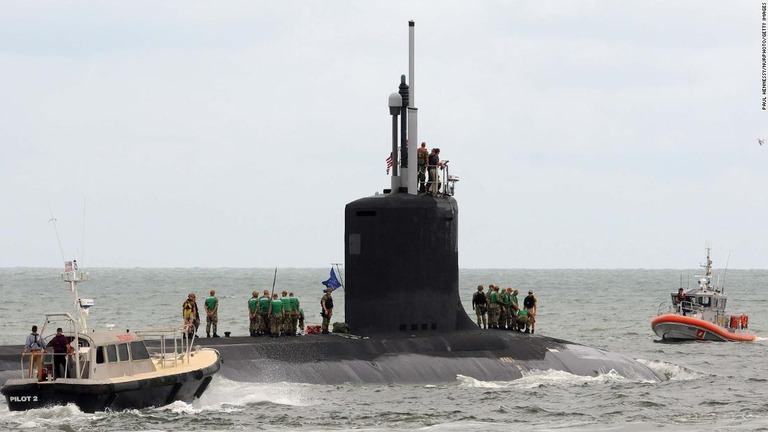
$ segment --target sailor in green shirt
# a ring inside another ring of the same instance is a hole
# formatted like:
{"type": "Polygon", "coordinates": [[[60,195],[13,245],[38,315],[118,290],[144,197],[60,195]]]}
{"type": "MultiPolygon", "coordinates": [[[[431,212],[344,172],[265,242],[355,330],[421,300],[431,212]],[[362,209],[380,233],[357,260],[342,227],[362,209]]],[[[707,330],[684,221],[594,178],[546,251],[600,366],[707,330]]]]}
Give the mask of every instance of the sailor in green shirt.
{"type": "Polygon", "coordinates": [[[498,290],[497,286],[493,285],[489,285],[490,290],[489,295],[489,328],[498,328],[499,319],[500,311],[500,300],[498,296],[498,290]]]}
{"type": "Polygon", "coordinates": [[[517,299],[514,293],[512,288],[507,288],[507,292],[508,302],[506,303],[508,308],[508,321],[507,328],[514,331],[517,327],[517,313],[519,309],[517,302],[517,299]]]}
{"type": "Polygon", "coordinates": [[[280,335],[283,313],[284,308],[283,303],[279,298],[277,293],[275,293],[272,300],[271,307],[269,311],[269,315],[272,337],[277,337],[280,335]]]}
{"type": "Polygon", "coordinates": [[[258,334],[265,335],[270,332],[269,314],[271,303],[270,295],[268,290],[264,290],[262,296],[258,300],[259,309],[260,315],[260,319],[259,323],[258,334]]]}
{"type": "Polygon", "coordinates": [[[529,321],[529,315],[527,309],[520,309],[517,314],[517,319],[518,331],[524,331],[525,333],[529,333],[528,325],[529,321]]]}
{"type": "Polygon", "coordinates": [[[504,307],[500,321],[500,328],[510,328],[510,313],[511,293],[506,289],[502,289],[500,294],[502,303],[504,307]]]}
{"type": "Polygon", "coordinates": [[[295,297],[293,292],[290,292],[288,299],[290,303],[291,307],[291,314],[289,318],[289,335],[293,336],[297,336],[297,326],[298,322],[299,310],[300,303],[297,297],[295,297]]]}
{"type": "Polygon", "coordinates": [[[249,327],[250,336],[255,337],[258,331],[259,325],[259,315],[258,304],[259,300],[258,295],[258,291],[252,291],[252,297],[248,301],[248,310],[249,318],[250,322],[249,327]]]}
{"type": "Polygon", "coordinates": [[[283,313],[281,329],[281,333],[285,335],[289,335],[290,333],[289,326],[290,328],[290,317],[292,314],[291,304],[289,300],[288,293],[287,291],[283,290],[281,300],[283,304],[283,313]]]}
{"type": "Polygon", "coordinates": [[[206,299],[204,303],[204,307],[206,314],[206,333],[207,337],[211,337],[211,327],[213,330],[213,337],[220,337],[217,333],[218,313],[218,300],[215,296],[215,290],[210,290],[210,297],[206,299]]]}

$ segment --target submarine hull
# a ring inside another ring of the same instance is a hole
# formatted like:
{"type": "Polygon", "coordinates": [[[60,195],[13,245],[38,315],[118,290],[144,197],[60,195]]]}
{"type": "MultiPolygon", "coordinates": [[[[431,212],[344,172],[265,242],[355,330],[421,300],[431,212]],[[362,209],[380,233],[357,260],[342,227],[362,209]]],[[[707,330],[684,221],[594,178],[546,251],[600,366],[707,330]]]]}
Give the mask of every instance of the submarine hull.
{"type": "Polygon", "coordinates": [[[220,352],[224,361],[220,374],[229,379],[248,382],[295,382],[315,384],[386,384],[390,383],[411,384],[438,384],[455,382],[460,375],[483,381],[507,381],[521,378],[524,374],[536,371],[558,370],[581,376],[595,376],[613,371],[627,378],[648,381],[658,381],[659,377],[652,369],[628,357],[553,338],[502,330],[494,331],[476,329],[468,331],[438,332],[427,335],[380,335],[365,337],[344,334],[312,335],[289,338],[233,338],[211,341],[204,339],[200,341],[201,345],[214,347],[220,352]]]}

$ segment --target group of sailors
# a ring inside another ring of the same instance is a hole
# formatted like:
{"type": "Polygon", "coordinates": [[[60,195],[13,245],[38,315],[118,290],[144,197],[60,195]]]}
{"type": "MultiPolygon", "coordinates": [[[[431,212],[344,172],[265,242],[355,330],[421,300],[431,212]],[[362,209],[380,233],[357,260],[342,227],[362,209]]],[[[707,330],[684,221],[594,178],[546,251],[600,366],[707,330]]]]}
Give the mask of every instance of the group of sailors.
{"type": "MultiPolygon", "coordinates": [[[[252,296],[247,303],[249,322],[249,333],[251,337],[262,336],[295,336],[304,331],[304,313],[299,300],[292,292],[282,291],[282,297],[277,293],[270,294],[269,290],[264,290],[260,297],[258,291],[253,291],[252,296]]],[[[187,298],[182,305],[182,311],[184,330],[188,337],[194,337],[201,324],[195,293],[189,293],[187,298]]],[[[210,295],[204,302],[204,308],[206,319],[206,337],[219,337],[217,332],[218,322],[218,310],[219,302],[215,290],[211,290],[210,295]]]]}
{"type": "Polygon", "coordinates": [[[528,290],[528,294],[523,301],[523,307],[518,306],[518,289],[509,288],[505,289],[490,283],[488,295],[484,291],[484,285],[479,285],[472,298],[472,307],[476,314],[478,327],[485,328],[515,330],[526,333],[534,333],[537,301],[532,290],[528,290]]]}
{"type": "Polygon", "coordinates": [[[299,330],[304,331],[304,314],[299,301],[293,292],[282,291],[282,298],[275,292],[270,299],[269,290],[264,290],[260,297],[258,291],[253,291],[252,296],[248,301],[249,331],[251,337],[264,336],[278,337],[283,336],[298,336],[299,330]]]}

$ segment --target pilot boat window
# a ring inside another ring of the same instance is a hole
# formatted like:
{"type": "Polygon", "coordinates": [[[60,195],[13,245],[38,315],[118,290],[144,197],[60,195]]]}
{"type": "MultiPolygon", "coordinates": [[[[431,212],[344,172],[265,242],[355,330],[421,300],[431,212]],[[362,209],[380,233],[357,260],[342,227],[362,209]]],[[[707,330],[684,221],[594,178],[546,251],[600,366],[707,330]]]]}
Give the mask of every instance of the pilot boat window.
{"type": "Polygon", "coordinates": [[[149,359],[150,357],[145,345],[139,341],[135,341],[130,343],[131,355],[133,360],[142,360],[149,359]]]}
{"type": "Polygon", "coordinates": [[[698,299],[698,303],[703,306],[708,307],[711,305],[711,297],[699,297],[698,299]]]}
{"type": "Polygon", "coordinates": [[[96,364],[100,364],[104,363],[105,355],[104,356],[105,347],[98,347],[97,351],[96,352],[96,364]]]}
{"type": "Polygon", "coordinates": [[[107,352],[107,356],[108,360],[110,363],[115,362],[117,362],[117,353],[116,346],[114,345],[108,345],[107,347],[106,345],[107,352]]]}
{"type": "Polygon", "coordinates": [[[129,361],[128,347],[128,343],[123,343],[118,345],[119,360],[122,362],[125,361],[129,361]]]}

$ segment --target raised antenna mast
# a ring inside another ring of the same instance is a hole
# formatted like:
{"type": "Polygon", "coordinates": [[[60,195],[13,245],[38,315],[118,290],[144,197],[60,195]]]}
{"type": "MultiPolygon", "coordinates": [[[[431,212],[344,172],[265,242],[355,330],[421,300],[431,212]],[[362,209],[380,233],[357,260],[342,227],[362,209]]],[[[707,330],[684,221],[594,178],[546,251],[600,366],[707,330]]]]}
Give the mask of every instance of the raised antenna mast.
{"type": "Polygon", "coordinates": [[[729,251],[725,268],[723,274],[723,281],[721,287],[721,291],[724,295],[725,291],[725,284],[726,276],[730,258],[730,251],[729,251]]]}
{"type": "Polygon", "coordinates": [[[83,203],[83,214],[82,221],[83,219],[81,244],[80,259],[80,265],[82,266],[84,262],[84,258],[85,256],[84,252],[85,238],[85,217],[86,203],[86,199],[84,196],[83,203]]]}
{"type": "Polygon", "coordinates": [[[402,186],[406,188],[409,194],[414,195],[418,195],[418,187],[417,172],[418,168],[417,155],[417,149],[419,145],[418,138],[418,126],[417,109],[415,103],[415,23],[412,19],[409,23],[409,95],[407,107],[403,115],[407,115],[407,157],[405,160],[406,169],[403,170],[405,174],[402,181],[402,186]]]}
{"type": "Polygon", "coordinates": [[[53,222],[53,224],[56,236],[57,242],[61,255],[62,261],[65,261],[66,259],[61,243],[60,238],[58,231],[56,221],[57,223],[57,220],[54,216],[52,210],[52,209],[49,205],[49,209],[51,217],[48,221],[49,222],[53,222]]]}

